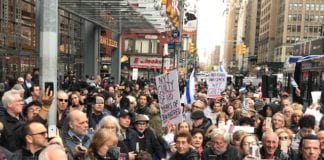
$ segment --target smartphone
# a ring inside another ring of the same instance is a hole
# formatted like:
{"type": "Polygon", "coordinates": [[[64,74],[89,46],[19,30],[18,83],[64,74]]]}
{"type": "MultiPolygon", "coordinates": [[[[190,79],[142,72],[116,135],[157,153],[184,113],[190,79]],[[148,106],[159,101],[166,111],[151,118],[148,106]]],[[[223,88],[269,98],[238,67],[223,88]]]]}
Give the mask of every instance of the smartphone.
{"type": "Polygon", "coordinates": [[[52,82],[45,82],[45,92],[48,87],[49,89],[48,95],[49,97],[52,91],[52,94],[54,94],[54,83],[52,82]]]}
{"type": "Polygon", "coordinates": [[[249,154],[253,157],[257,157],[258,155],[258,146],[257,145],[253,145],[251,146],[250,146],[249,150],[249,154]]]}
{"type": "Polygon", "coordinates": [[[288,141],[286,140],[282,140],[281,139],[280,144],[281,149],[287,149],[288,147],[288,141]]]}
{"type": "Polygon", "coordinates": [[[271,117],[267,117],[266,120],[265,124],[266,128],[272,128],[272,122],[270,121],[272,121],[271,117]]]}

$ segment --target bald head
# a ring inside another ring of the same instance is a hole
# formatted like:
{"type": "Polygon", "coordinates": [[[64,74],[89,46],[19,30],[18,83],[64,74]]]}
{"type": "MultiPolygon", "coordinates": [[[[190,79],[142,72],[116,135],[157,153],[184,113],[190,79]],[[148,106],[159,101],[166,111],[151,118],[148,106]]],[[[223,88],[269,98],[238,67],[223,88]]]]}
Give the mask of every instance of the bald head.
{"type": "Polygon", "coordinates": [[[86,115],[86,114],[79,110],[71,110],[69,114],[69,129],[73,132],[78,136],[83,136],[87,134],[88,128],[88,119],[86,115]]]}
{"type": "Polygon", "coordinates": [[[262,137],[262,141],[264,149],[266,153],[266,154],[270,155],[274,155],[275,152],[278,147],[279,142],[279,138],[277,134],[275,132],[267,131],[269,132],[265,132],[262,137]]]}
{"type": "Polygon", "coordinates": [[[79,110],[71,110],[69,113],[69,122],[73,122],[81,118],[82,117],[86,117],[86,114],[83,112],[79,110]]]}

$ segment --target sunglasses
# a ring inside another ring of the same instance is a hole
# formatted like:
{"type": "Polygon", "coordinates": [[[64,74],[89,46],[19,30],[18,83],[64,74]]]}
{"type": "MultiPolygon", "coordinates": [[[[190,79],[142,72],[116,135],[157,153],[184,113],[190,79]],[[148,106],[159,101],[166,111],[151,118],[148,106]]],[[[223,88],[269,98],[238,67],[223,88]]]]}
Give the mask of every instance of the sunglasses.
{"type": "Polygon", "coordinates": [[[68,99],[57,99],[61,102],[64,102],[62,101],[67,102],[68,102],[68,99]]]}
{"type": "Polygon", "coordinates": [[[46,137],[48,133],[46,132],[48,131],[44,131],[42,132],[30,134],[31,136],[36,135],[41,135],[45,137],[46,137]]]}
{"type": "Polygon", "coordinates": [[[278,138],[280,139],[278,140],[288,140],[288,136],[283,136],[278,138]]]}

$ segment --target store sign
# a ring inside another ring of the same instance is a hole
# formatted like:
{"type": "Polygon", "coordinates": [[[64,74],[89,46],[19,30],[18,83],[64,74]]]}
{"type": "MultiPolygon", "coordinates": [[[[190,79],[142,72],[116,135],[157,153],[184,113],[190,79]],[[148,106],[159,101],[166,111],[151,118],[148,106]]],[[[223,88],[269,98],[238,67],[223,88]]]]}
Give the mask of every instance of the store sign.
{"type": "Polygon", "coordinates": [[[158,36],[156,35],[145,35],[145,39],[158,39],[158,36]]]}
{"type": "Polygon", "coordinates": [[[117,48],[118,44],[118,42],[103,36],[101,36],[100,39],[100,44],[106,45],[117,48]]]}
{"type": "Polygon", "coordinates": [[[130,67],[133,68],[139,68],[156,69],[161,69],[162,65],[162,58],[156,57],[145,57],[137,56],[134,56],[130,57],[130,67]]]}
{"type": "Polygon", "coordinates": [[[101,57],[101,62],[110,62],[111,61],[111,57],[101,57]]]}

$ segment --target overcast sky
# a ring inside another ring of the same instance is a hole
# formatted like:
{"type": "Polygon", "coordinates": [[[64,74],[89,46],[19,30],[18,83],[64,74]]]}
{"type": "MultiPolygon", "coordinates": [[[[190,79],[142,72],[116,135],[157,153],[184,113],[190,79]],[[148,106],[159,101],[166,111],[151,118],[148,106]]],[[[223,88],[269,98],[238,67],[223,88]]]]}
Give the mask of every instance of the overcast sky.
{"type": "Polygon", "coordinates": [[[226,8],[226,4],[221,0],[199,0],[198,3],[198,33],[197,42],[198,54],[200,58],[201,61],[206,61],[203,59],[207,56],[203,56],[202,52],[203,54],[206,50],[208,54],[209,52],[215,48],[215,45],[223,45],[225,28],[225,17],[223,13],[226,8]]]}

